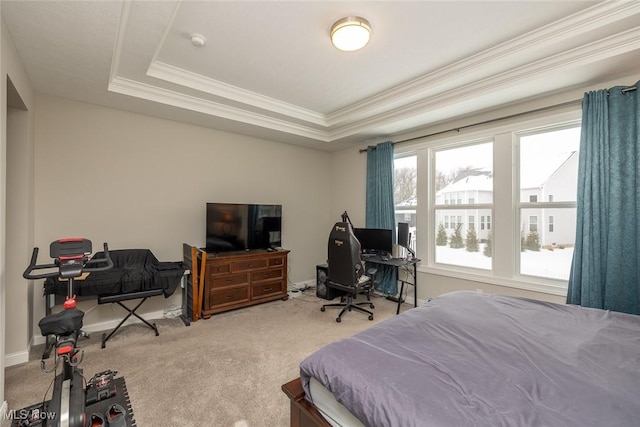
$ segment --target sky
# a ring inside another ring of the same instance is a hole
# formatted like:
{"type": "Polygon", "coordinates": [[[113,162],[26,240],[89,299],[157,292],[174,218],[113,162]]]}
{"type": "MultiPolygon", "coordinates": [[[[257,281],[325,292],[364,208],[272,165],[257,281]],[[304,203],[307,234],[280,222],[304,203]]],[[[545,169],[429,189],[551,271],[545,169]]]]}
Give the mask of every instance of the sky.
{"type": "MultiPolygon", "coordinates": [[[[527,182],[540,173],[538,168],[549,164],[549,160],[567,155],[573,151],[578,151],[580,139],[580,126],[529,135],[522,135],[519,140],[520,160],[520,176],[522,182],[527,182]]],[[[492,153],[492,143],[490,142],[436,151],[436,163],[438,170],[446,174],[461,167],[486,168],[492,169],[493,164],[492,153]]],[[[416,168],[416,156],[409,156],[395,159],[395,168],[399,169],[405,167],[416,168]]]]}

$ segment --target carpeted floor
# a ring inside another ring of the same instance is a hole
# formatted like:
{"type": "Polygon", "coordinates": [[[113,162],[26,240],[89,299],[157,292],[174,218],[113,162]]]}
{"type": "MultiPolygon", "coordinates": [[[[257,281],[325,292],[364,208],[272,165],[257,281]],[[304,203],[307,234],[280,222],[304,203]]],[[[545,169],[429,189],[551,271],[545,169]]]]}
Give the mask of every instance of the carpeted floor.
{"type": "MultiPolygon", "coordinates": [[[[356,312],[346,313],[341,323],[334,322],[339,310],[329,308],[322,314],[320,307],[325,301],[307,293],[287,301],[277,301],[224,313],[193,323],[186,328],[179,318],[156,320],[161,335],[157,337],[144,324],[127,325],[108,341],[106,349],[100,349],[100,334],[94,333],[91,339],[81,341],[80,345],[85,351],[82,366],[87,380],[96,373],[108,369],[116,370],[125,378],[137,425],[143,427],[182,426],[248,427],[286,427],[289,423],[288,399],[280,390],[281,385],[298,376],[298,366],[301,360],[323,345],[358,332],[395,315],[396,303],[374,296],[375,321],[368,321],[366,315],[356,312]]],[[[32,362],[6,369],[5,397],[11,409],[19,409],[41,401],[54,376],[41,372],[39,365],[41,347],[32,351],[32,362]]],[[[411,307],[404,303],[403,311],[411,307]]]]}

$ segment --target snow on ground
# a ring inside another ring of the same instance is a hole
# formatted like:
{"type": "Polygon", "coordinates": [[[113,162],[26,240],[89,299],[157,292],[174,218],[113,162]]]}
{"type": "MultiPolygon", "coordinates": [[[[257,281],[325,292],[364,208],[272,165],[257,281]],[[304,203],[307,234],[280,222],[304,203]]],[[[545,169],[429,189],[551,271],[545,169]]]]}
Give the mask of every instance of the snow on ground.
{"type": "MultiPolygon", "coordinates": [[[[542,249],[539,252],[527,250],[521,253],[521,274],[564,280],[568,280],[573,254],[573,248],[557,249],[552,250],[542,249]]],[[[453,249],[448,246],[436,246],[436,262],[441,263],[490,270],[491,268],[492,258],[486,257],[483,253],[485,244],[479,244],[479,252],[468,252],[465,248],[453,249]]]]}

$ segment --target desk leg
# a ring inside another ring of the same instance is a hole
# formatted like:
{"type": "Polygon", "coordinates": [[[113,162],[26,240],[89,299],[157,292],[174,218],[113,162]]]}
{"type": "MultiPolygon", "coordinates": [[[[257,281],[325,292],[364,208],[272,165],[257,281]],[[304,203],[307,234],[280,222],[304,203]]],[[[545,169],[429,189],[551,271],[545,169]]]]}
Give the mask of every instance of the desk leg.
{"type": "Polygon", "coordinates": [[[401,289],[398,297],[398,301],[396,315],[398,315],[400,310],[400,307],[403,301],[403,297],[405,282],[404,280],[401,280],[401,289]]]}

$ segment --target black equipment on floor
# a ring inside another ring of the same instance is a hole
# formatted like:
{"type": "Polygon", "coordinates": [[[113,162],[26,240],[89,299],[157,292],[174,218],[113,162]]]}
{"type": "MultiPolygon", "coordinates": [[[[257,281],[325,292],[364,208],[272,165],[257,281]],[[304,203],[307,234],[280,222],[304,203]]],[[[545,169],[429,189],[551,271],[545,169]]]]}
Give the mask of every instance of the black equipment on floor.
{"type": "Polygon", "coordinates": [[[328,287],[328,264],[320,264],[316,266],[316,297],[328,300],[332,300],[339,296],[343,296],[345,293],[333,288],[328,287]]]}
{"type": "Polygon", "coordinates": [[[361,258],[361,246],[353,232],[352,226],[345,211],[343,215],[343,222],[336,223],[333,227],[328,240],[328,273],[327,288],[346,293],[341,299],[341,303],[326,304],[321,307],[321,311],[325,311],[325,307],[343,307],[335,322],[341,322],[342,315],[347,311],[357,310],[369,314],[368,319],[373,320],[373,312],[361,307],[368,304],[371,309],[375,307],[370,301],[370,296],[374,288],[376,269],[369,269],[366,276],[364,272],[364,265],[361,258]],[[360,292],[367,296],[367,302],[354,302],[360,292]]]}

